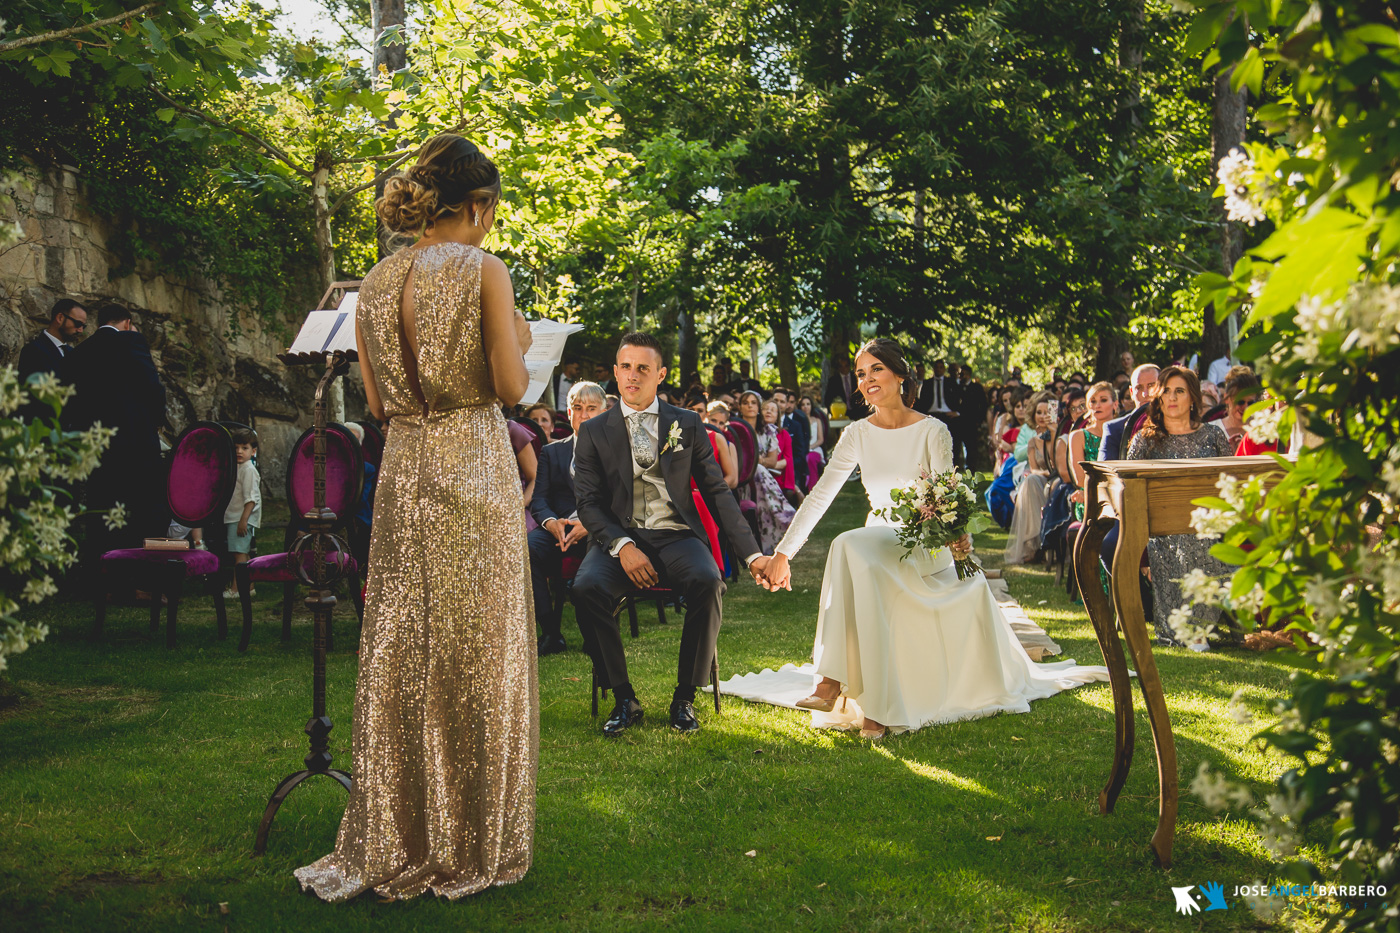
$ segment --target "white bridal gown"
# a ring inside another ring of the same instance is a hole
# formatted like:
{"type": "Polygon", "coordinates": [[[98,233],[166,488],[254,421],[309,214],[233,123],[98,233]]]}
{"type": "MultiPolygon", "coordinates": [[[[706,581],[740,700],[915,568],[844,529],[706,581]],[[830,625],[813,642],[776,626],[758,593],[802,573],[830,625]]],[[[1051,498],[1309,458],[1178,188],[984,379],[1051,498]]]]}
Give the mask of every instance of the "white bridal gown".
{"type": "Polygon", "coordinates": [[[1106,667],[1078,667],[1074,661],[1037,664],[1030,659],[998,606],[983,575],[959,581],[947,549],[900,558],[905,554],[892,525],[872,512],[891,505],[890,490],[912,484],[922,472],[939,473],[953,469],[951,436],[942,421],[929,417],[905,428],[886,430],[860,419],[843,430],[826,471],[804,502],[776,550],[790,557],[796,554],[854,469],[859,467],[872,510],[865,527],[844,532],[832,542],[823,578],[813,664],[737,676],[721,685],[724,693],[787,707],[813,692],[819,674],[843,683],[845,700],[831,713],[813,712],[814,726],[846,729],[860,724],[863,714],[899,732],[933,724],[1029,710],[1029,702],[1090,682],[1109,680],[1106,667]]]}

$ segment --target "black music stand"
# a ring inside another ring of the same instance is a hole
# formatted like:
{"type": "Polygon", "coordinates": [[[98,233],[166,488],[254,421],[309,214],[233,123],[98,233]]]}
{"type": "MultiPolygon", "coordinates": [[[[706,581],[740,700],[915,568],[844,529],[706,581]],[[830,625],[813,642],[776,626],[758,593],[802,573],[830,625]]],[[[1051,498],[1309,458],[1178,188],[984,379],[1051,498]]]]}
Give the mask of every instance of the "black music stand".
{"type": "MultiPolygon", "coordinates": [[[[342,577],[344,561],[350,554],[348,546],[331,532],[338,516],[326,507],[326,451],[327,393],[335,379],[345,374],[358,358],[354,349],[307,353],[288,352],[278,356],[286,365],[324,365],[324,372],[315,391],[313,466],[313,508],[303,516],[307,526],[286,556],[293,571],[309,589],[304,601],[313,614],[313,710],[303,730],[310,739],[310,750],[303,760],[304,768],[285,777],[273,791],[258,828],[254,848],[254,856],[264,853],[270,826],[280,806],[294,788],[310,777],[323,774],[339,782],[348,792],[353,782],[348,772],[333,768],[328,739],[334,725],[326,712],[326,651],[332,612],[337,602],[331,586],[342,577]],[[328,565],[326,554],[340,555],[338,559],[328,565]],[[312,555],[309,569],[304,557],[309,547],[312,555]]],[[[333,295],[359,289],[359,282],[336,282],[327,290],[317,310],[331,310],[341,303],[330,304],[333,295]]]]}

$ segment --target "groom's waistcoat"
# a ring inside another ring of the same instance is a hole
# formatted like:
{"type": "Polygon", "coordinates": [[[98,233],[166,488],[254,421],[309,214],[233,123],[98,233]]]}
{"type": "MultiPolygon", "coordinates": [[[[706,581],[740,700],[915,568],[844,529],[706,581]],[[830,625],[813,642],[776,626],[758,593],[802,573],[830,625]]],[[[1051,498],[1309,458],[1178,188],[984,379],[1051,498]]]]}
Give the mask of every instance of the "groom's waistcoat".
{"type": "MultiPolygon", "coordinates": [[[[650,467],[642,469],[633,456],[631,457],[633,470],[633,508],[628,527],[639,527],[656,530],[685,530],[689,527],[682,519],[671,501],[661,468],[658,438],[653,436],[653,448],[655,459],[650,467]]],[[[659,419],[653,415],[649,431],[659,433],[659,419]]]]}

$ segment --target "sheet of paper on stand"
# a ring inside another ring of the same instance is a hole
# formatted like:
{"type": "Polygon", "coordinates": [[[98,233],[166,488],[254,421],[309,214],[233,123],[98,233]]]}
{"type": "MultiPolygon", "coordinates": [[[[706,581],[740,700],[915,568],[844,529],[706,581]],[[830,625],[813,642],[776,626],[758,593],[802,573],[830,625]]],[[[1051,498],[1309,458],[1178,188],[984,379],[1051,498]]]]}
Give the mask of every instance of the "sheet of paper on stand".
{"type": "Polygon", "coordinates": [[[355,311],[358,301],[358,291],[348,291],[337,309],[311,311],[290,348],[290,353],[330,353],[337,350],[352,351],[356,349],[355,338],[355,311]]]}
{"type": "MultiPolygon", "coordinates": [[[[542,319],[529,322],[533,340],[529,351],[524,356],[530,381],[521,402],[526,405],[534,404],[541,398],[549,384],[554,369],[562,358],[568,335],[584,330],[583,325],[542,319]]],[[[555,400],[556,406],[562,404],[561,400],[555,400]]]]}

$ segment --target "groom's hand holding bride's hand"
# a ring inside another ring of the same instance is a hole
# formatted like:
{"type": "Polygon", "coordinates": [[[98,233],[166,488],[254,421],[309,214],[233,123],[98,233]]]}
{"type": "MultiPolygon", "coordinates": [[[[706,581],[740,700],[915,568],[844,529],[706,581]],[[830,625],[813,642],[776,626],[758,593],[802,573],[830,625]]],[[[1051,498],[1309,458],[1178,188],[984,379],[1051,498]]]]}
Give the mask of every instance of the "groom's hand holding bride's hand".
{"type": "Polygon", "coordinates": [[[749,569],[758,584],[771,592],[781,589],[791,590],[790,582],[791,578],[790,565],[787,557],[779,552],[770,557],[758,557],[750,565],[749,569]]]}

